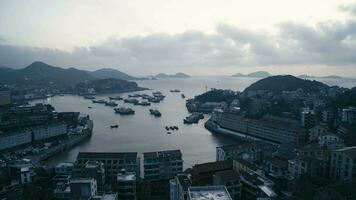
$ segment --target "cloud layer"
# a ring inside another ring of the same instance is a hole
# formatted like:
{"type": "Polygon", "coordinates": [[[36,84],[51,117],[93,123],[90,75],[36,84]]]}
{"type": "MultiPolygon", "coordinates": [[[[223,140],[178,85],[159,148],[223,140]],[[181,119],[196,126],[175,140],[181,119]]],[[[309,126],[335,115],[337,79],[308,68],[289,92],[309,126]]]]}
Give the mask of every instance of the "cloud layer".
{"type": "MultiPolygon", "coordinates": [[[[179,34],[154,34],[143,37],[119,38],[112,38],[101,44],[84,48],[76,48],[71,52],[42,48],[24,47],[7,45],[0,39],[0,65],[12,67],[23,67],[38,59],[59,66],[74,66],[86,69],[95,69],[101,67],[115,67],[128,72],[140,72],[144,74],[155,73],[159,71],[180,71],[180,69],[197,69],[216,70],[226,67],[253,66],[266,66],[311,65],[349,66],[354,67],[356,63],[356,21],[351,18],[343,22],[322,22],[313,27],[302,24],[288,23],[281,24],[275,34],[263,32],[255,32],[224,24],[219,25],[214,34],[207,34],[197,31],[189,31],[179,34]]],[[[342,9],[354,14],[356,9],[350,7],[342,9]]]]}

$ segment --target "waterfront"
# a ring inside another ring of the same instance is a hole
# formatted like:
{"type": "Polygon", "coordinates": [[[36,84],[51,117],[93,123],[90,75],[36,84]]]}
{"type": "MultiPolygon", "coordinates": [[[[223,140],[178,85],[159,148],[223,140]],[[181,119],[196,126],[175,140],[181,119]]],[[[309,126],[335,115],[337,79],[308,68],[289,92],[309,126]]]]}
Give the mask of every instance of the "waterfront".
{"type": "MultiPolygon", "coordinates": [[[[190,167],[194,164],[212,161],[215,161],[215,148],[222,145],[234,143],[234,139],[228,137],[212,135],[209,131],[204,128],[204,123],[208,117],[196,124],[190,125],[184,125],[182,119],[189,114],[185,106],[185,101],[179,93],[174,93],[168,92],[172,89],[180,89],[188,99],[195,95],[203,93],[206,89],[215,88],[229,89],[242,91],[246,87],[259,79],[253,78],[211,77],[195,77],[186,79],[166,79],[146,81],[136,81],[140,86],[152,89],[152,91],[142,91],[138,93],[150,93],[153,91],[160,91],[167,96],[161,103],[151,105],[147,107],[135,106],[119,101],[119,106],[130,106],[136,111],[135,115],[127,116],[121,116],[114,113],[113,108],[98,104],[93,104],[91,100],[87,100],[82,97],[69,95],[52,97],[45,100],[36,100],[31,103],[39,102],[52,104],[58,112],[69,111],[77,111],[83,113],[89,114],[94,123],[94,131],[91,139],[83,142],[69,151],[60,154],[49,161],[50,164],[55,164],[62,161],[74,161],[79,151],[120,151],[124,152],[131,151],[140,153],[150,151],[155,151],[173,149],[181,149],[184,161],[184,168],[190,167]],[[149,108],[156,108],[161,111],[163,117],[157,118],[149,114],[149,108]],[[171,126],[175,125],[179,127],[179,131],[173,131],[171,135],[166,134],[165,126],[171,126]],[[111,130],[110,126],[118,123],[119,128],[111,130]],[[89,105],[93,109],[88,109],[89,105]]],[[[97,96],[97,99],[107,99],[110,94],[97,96]]],[[[119,95],[126,97],[128,93],[119,95]]]]}

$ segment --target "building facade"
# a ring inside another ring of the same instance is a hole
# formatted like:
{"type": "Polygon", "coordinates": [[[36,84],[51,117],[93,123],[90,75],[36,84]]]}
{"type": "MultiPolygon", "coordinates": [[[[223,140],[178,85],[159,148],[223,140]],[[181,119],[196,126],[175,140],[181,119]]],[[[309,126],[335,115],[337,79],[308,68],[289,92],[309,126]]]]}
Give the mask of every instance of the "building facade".
{"type": "Polygon", "coordinates": [[[144,176],[145,180],[154,181],[154,180],[169,179],[173,178],[176,175],[183,172],[183,164],[182,155],[180,150],[167,150],[169,151],[149,152],[143,154],[144,160],[144,176]]]}

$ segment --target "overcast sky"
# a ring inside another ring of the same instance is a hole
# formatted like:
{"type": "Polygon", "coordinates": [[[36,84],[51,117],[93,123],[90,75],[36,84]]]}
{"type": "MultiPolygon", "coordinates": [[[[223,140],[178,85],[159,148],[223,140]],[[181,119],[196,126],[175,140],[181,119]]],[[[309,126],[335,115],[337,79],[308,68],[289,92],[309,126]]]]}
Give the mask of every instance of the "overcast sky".
{"type": "Polygon", "coordinates": [[[0,65],[17,68],[22,68],[37,60],[61,67],[74,67],[91,70],[106,67],[112,67],[134,75],[147,75],[162,72],[170,73],[181,72],[196,75],[228,75],[240,72],[244,73],[259,70],[265,70],[275,74],[296,74],[356,76],[356,1],[344,0],[248,0],[101,0],[0,0],[0,65]]]}

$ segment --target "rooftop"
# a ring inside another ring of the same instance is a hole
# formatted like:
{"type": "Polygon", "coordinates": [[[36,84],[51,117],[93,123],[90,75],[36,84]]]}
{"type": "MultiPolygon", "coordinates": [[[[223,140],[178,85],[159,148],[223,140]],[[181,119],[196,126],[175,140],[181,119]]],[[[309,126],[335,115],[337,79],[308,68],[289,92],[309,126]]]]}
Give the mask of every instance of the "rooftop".
{"type": "Polygon", "coordinates": [[[77,158],[78,159],[97,159],[95,158],[102,159],[129,159],[136,160],[137,158],[137,152],[79,152],[77,158]]]}
{"type": "Polygon", "coordinates": [[[126,172],[125,170],[121,170],[117,175],[117,181],[135,181],[136,179],[136,173],[134,172],[126,172]]]}
{"type": "Polygon", "coordinates": [[[223,171],[215,173],[215,176],[221,177],[219,178],[223,181],[221,182],[234,181],[239,180],[239,175],[236,171],[232,170],[225,170],[227,171],[223,171]]]}
{"type": "Polygon", "coordinates": [[[72,167],[75,165],[71,162],[63,162],[59,163],[57,166],[56,164],[56,168],[67,167],[72,167]]]}
{"type": "Polygon", "coordinates": [[[193,170],[198,173],[202,173],[212,171],[219,171],[227,169],[232,169],[232,161],[230,160],[228,160],[226,161],[213,162],[194,165],[193,170]]]}
{"type": "Polygon", "coordinates": [[[190,187],[188,190],[189,196],[191,200],[232,200],[232,199],[226,189],[225,186],[193,186],[195,187],[190,187]]]}
{"type": "Polygon", "coordinates": [[[356,146],[352,146],[350,147],[346,147],[341,149],[335,150],[338,152],[342,152],[349,156],[350,157],[354,159],[356,159],[356,146]]]}
{"type": "Polygon", "coordinates": [[[298,121],[287,119],[289,118],[283,118],[270,116],[266,116],[266,117],[257,120],[255,119],[249,119],[250,122],[272,128],[280,129],[284,130],[297,132],[299,133],[303,133],[304,129],[303,128],[298,121]]]}
{"type": "Polygon", "coordinates": [[[180,150],[168,150],[166,151],[149,152],[144,153],[143,156],[144,154],[144,159],[156,158],[169,157],[181,157],[182,155],[180,150]]]}
{"type": "Polygon", "coordinates": [[[92,178],[74,178],[70,180],[70,183],[90,183],[94,181],[96,179],[92,178]]]}

